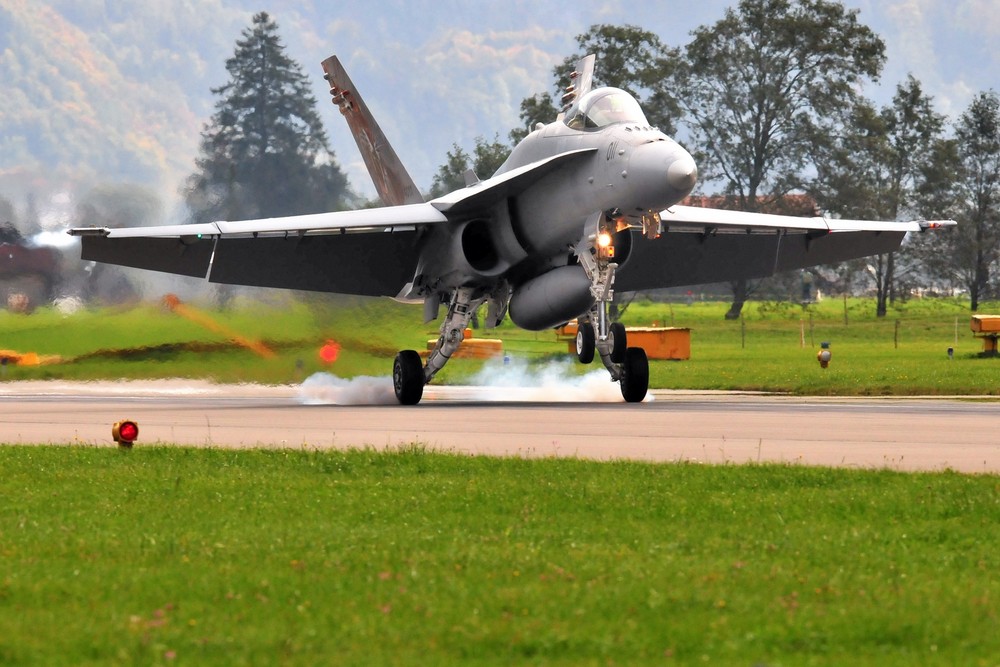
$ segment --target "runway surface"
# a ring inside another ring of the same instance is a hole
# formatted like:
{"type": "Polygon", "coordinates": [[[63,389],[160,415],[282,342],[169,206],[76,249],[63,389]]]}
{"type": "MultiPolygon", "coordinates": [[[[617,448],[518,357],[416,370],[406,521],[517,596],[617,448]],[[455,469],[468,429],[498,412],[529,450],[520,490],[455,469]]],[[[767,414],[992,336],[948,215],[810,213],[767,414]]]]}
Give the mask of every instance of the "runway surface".
{"type": "MultiPolygon", "coordinates": [[[[90,383],[33,382],[0,384],[0,442],[111,445],[111,423],[124,418],[136,420],[141,428],[137,447],[158,443],[227,447],[386,447],[416,442],[438,450],[482,454],[736,463],[772,461],[853,467],[1000,473],[1000,402],[948,399],[818,399],[722,393],[654,392],[652,402],[625,405],[613,392],[585,402],[547,388],[542,395],[508,387],[498,391],[510,401],[494,402],[498,389],[429,386],[421,405],[330,405],[329,398],[292,386],[216,385],[185,381],[90,383]]],[[[386,402],[386,388],[379,379],[371,393],[353,395],[352,402],[386,402]]]]}

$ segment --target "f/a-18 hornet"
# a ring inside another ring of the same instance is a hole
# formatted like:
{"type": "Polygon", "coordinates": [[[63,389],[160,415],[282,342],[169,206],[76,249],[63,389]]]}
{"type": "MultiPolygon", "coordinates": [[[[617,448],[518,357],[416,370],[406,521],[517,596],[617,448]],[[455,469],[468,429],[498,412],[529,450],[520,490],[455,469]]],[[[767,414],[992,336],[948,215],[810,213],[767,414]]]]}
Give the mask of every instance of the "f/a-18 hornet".
{"type": "Polygon", "coordinates": [[[441,304],[447,307],[436,345],[423,362],[415,350],[399,351],[393,366],[393,387],[400,404],[418,404],[424,387],[457,351],[474,310],[487,303],[487,327],[497,326],[507,314],[518,327],[538,331],[578,319],[577,352],[580,362],[591,363],[596,352],[629,403],[643,400],[648,390],[648,363],[644,349],[627,345],[625,327],[609,320],[608,307],[614,293],[762,277],[776,272],[894,251],[906,234],[953,222],[875,222],[759,214],[677,205],[694,189],[698,169],[690,154],[671,138],[649,124],[637,100],[621,89],[592,87],[593,55],[580,60],[564,99],[564,111],[550,124],[539,123],[492,176],[481,181],[470,170],[465,187],[426,203],[335,55],[322,63],[333,100],[347,120],[385,207],[279,218],[137,228],[75,228],[69,232],[82,237],[82,259],[206,278],[211,282],[388,297],[422,304],[426,323],[438,318],[441,304]]]}

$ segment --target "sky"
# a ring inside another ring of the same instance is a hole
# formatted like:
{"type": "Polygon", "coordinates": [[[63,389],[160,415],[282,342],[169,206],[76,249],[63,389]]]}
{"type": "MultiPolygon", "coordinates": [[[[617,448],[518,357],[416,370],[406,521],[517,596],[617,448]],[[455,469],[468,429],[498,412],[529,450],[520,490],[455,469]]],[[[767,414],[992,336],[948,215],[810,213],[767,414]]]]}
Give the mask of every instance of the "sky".
{"type": "MultiPolygon", "coordinates": [[[[716,22],[734,0],[577,0],[570,2],[447,0],[369,0],[365,3],[291,0],[0,0],[0,168],[0,194],[18,203],[30,191],[41,208],[67,202],[66,190],[80,191],[107,182],[135,182],[164,199],[164,216],[181,222],[180,189],[194,167],[200,131],[214,109],[211,88],[226,83],[225,61],[256,11],[267,10],[275,20],[289,53],[313,79],[316,98],[337,159],[357,192],[370,197],[375,193],[345,123],[329,100],[318,63],[337,53],[420,189],[426,189],[454,143],[470,150],[477,136],[503,139],[518,122],[519,102],[534,93],[553,90],[552,68],[577,49],[573,38],[597,23],[634,24],[656,33],[667,46],[684,46],[695,28],[716,22]]],[[[979,91],[1000,88],[1000,0],[845,0],[887,44],[887,63],[879,83],[862,91],[879,104],[889,103],[896,85],[912,72],[935,99],[938,111],[955,119],[979,91]]]]}

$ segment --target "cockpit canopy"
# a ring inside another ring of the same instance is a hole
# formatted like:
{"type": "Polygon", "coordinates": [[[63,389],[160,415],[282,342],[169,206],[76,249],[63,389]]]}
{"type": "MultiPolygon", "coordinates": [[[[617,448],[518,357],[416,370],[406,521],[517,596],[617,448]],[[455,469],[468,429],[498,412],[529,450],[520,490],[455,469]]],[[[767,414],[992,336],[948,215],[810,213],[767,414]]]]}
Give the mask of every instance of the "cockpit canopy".
{"type": "Polygon", "coordinates": [[[624,122],[649,125],[639,104],[630,94],[618,88],[601,88],[587,93],[568,110],[565,116],[565,123],[571,128],[580,130],[585,129],[598,129],[612,124],[624,122]]]}

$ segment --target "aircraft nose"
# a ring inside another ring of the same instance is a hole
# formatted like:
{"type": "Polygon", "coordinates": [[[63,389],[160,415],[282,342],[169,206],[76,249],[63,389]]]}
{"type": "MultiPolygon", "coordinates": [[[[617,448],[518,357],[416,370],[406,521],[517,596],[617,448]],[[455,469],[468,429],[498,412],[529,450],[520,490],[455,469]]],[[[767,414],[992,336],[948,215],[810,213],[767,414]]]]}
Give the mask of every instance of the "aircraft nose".
{"type": "Polygon", "coordinates": [[[673,161],[668,168],[667,173],[667,181],[672,189],[686,196],[693,188],[696,182],[698,173],[697,167],[691,156],[684,150],[684,154],[673,161]]]}
{"type": "Polygon", "coordinates": [[[694,188],[698,172],[694,160],[684,148],[672,141],[656,141],[637,146],[630,160],[629,178],[635,200],[635,207],[653,210],[660,210],[681,201],[694,188]]]}

